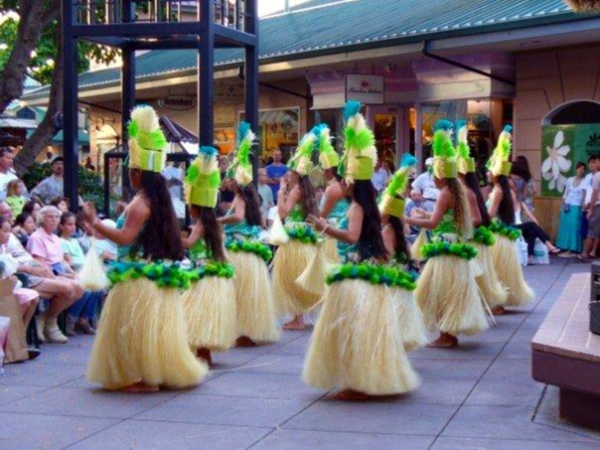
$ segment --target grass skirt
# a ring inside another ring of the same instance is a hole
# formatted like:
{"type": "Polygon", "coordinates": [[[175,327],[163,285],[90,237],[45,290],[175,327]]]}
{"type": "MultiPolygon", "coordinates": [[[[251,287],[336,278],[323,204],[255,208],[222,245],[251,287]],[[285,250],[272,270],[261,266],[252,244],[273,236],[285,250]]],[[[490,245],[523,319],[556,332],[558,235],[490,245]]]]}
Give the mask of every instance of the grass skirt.
{"type": "Polygon", "coordinates": [[[429,343],[426,329],[424,325],[422,313],[416,302],[413,292],[404,289],[392,288],[391,291],[396,307],[399,321],[399,327],[402,340],[406,351],[410,352],[429,343]]]}
{"type": "Polygon", "coordinates": [[[197,360],[190,350],[187,340],[185,319],[179,291],[174,288],[158,288],[154,282],[144,278],[116,284],[110,291],[101,315],[87,374],[88,380],[101,384],[105,389],[116,390],[141,382],[173,388],[183,388],[195,385],[208,374],[208,368],[206,364],[197,360]]]}
{"type": "Polygon", "coordinates": [[[405,393],[414,390],[419,384],[419,378],[407,357],[399,327],[397,306],[390,288],[382,285],[374,285],[362,280],[345,280],[331,284],[328,288],[321,312],[314,329],[304,366],[302,377],[306,383],[317,388],[327,390],[334,388],[351,389],[371,395],[389,395],[405,393]]]}
{"type": "Polygon", "coordinates": [[[508,288],[509,294],[506,304],[509,306],[519,306],[524,305],[534,300],[535,295],[524,279],[515,242],[501,235],[496,234],[496,243],[492,248],[492,255],[495,268],[500,282],[508,288]]]}
{"type": "Polygon", "coordinates": [[[252,253],[240,251],[241,252],[229,252],[228,257],[235,268],[235,276],[234,280],[237,311],[237,337],[247,336],[257,343],[265,343],[276,342],[282,337],[275,313],[275,309],[267,265],[260,257],[252,253]]]}
{"type": "Polygon", "coordinates": [[[457,336],[461,334],[470,335],[480,333],[489,327],[484,307],[474,275],[472,267],[469,261],[455,256],[443,255],[429,258],[418,280],[415,295],[424,317],[425,326],[432,331],[436,328],[440,331],[457,336]]]}
{"type": "Polygon", "coordinates": [[[216,276],[206,276],[193,284],[191,288],[183,293],[183,301],[188,330],[188,342],[195,349],[204,348],[214,351],[224,351],[234,346],[237,338],[235,295],[234,283],[233,279],[216,276]]]}
{"type": "Polygon", "coordinates": [[[508,298],[508,290],[502,284],[499,279],[493,262],[492,251],[493,246],[489,246],[473,242],[471,243],[478,251],[477,261],[482,267],[482,274],[476,278],[482,297],[486,302],[490,309],[500,306],[505,306],[508,298]]]}
{"type": "MultiPolygon", "coordinates": [[[[293,239],[287,244],[279,247],[274,257],[273,278],[273,293],[275,301],[276,311],[277,317],[282,317],[288,315],[300,315],[305,313],[315,306],[322,297],[318,294],[312,293],[307,291],[295,282],[304,271],[310,263],[317,250],[317,244],[307,244],[303,243],[298,240],[293,239]]],[[[323,279],[327,275],[323,273],[323,279]]]]}
{"type": "Polygon", "coordinates": [[[340,259],[337,248],[337,240],[332,238],[327,237],[325,240],[323,250],[328,263],[335,264],[340,264],[340,259]]]}

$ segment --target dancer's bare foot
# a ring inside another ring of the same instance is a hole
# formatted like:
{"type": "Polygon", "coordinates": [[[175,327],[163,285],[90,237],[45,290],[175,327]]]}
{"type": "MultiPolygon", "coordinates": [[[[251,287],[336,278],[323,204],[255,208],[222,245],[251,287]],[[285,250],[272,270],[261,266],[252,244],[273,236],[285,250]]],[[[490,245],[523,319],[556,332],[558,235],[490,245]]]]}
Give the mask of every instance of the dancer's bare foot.
{"type": "Polygon", "coordinates": [[[370,400],[371,396],[365,393],[357,391],[351,389],[347,389],[339,392],[335,397],[337,399],[343,401],[365,401],[370,400]]]}
{"type": "Polygon", "coordinates": [[[290,321],[283,325],[283,329],[285,330],[300,331],[305,329],[306,327],[304,320],[302,315],[298,316],[294,316],[294,318],[290,321]]]}
{"type": "Polygon", "coordinates": [[[493,315],[504,315],[506,311],[504,307],[502,306],[496,306],[491,310],[493,315]]]}
{"type": "Polygon", "coordinates": [[[140,382],[135,384],[128,386],[122,389],[123,392],[130,393],[154,393],[159,391],[159,386],[155,385],[148,385],[142,382],[140,382]]]}
{"type": "Polygon", "coordinates": [[[242,336],[237,339],[236,344],[237,347],[253,347],[257,345],[252,339],[246,336],[242,336]]]}
{"type": "Polygon", "coordinates": [[[197,357],[202,359],[211,367],[213,366],[213,362],[211,353],[209,349],[203,348],[199,348],[196,353],[197,357]]]}
{"type": "Polygon", "coordinates": [[[427,346],[433,348],[449,348],[454,347],[458,345],[458,338],[450,334],[446,333],[441,333],[439,337],[435,340],[429,343],[427,346]]]}

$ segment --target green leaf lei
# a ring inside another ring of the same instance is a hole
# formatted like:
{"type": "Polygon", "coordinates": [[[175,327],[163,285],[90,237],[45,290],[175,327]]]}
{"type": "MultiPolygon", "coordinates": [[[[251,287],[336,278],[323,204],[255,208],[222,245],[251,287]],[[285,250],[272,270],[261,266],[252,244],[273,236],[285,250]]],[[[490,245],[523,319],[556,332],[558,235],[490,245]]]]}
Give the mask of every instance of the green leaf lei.
{"type": "Polygon", "coordinates": [[[495,244],[496,240],[492,232],[488,227],[480,226],[475,229],[472,241],[479,244],[486,246],[492,246],[495,244]]]}
{"type": "Polygon", "coordinates": [[[436,242],[425,244],[422,248],[422,255],[427,259],[440,256],[453,256],[461,258],[461,259],[470,260],[476,257],[478,253],[476,249],[472,245],[464,243],[436,242]]]}
{"type": "Polygon", "coordinates": [[[411,291],[415,289],[416,285],[414,277],[410,274],[399,269],[383,265],[375,265],[363,262],[358,264],[348,263],[337,267],[328,274],[326,281],[328,285],[350,279],[358,279],[363,280],[375,285],[386,285],[390,287],[399,287],[411,291]]]}
{"type": "Polygon", "coordinates": [[[161,262],[137,262],[119,261],[111,264],[107,276],[112,286],[118,283],[145,278],[150,280],[156,283],[158,287],[165,287],[183,289],[187,289],[191,286],[189,272],[183,269],[178,263],[168,264],[161,262]]]}
{"type": "Polygon", "coordinates": [[[520,229],[505,224],[498,219],[494,219],[491,225],[490,224],[489,230],[506,238],[512,241],[516,241],[520,238],[522,233],[520,229]]]}
{"type": "Polygon", "coordinates": [[[308,225],[304,226],[297,226],[291,225],[290,227],[286,226],[286,231],[290,239],[298,240],[306,244],[316,244],[318,240],[318,236],[314,229],[308,225]]]}
{"type": "Polygon", "coordinates": [[[253,241],[238,239],[229,239],[226,245],[227,249],[234,252],[242,252],[253,253],[260,257],[267,263],[271,260],[273,256],[273,252],[268,246],[257,241],[253,241]]]}
{"type": "Polygon", "coordinates": [[[225,262],[208,261],[205,264],[197,266],[196,268],[187,271],[191,282],[197,282],[205,277],[214,276],[218,277],[231,279],[234,275],[234,268],[232,264],[225,262]]]}

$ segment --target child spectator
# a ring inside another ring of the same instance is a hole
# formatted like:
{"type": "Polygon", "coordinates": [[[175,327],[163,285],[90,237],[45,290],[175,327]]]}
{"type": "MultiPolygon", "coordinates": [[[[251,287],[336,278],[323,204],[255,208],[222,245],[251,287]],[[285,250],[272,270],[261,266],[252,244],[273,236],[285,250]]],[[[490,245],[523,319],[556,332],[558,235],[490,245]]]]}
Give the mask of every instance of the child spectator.
{"type": "Polygon", "coordinates": [[[55,206],[61,213],[67,212],[69,211],[67,198],[62,197],[57,197],[53,199],[52,199],[50,203],[51,206],[55,206]]]}
{"type": "Polygon", "coordinates": [[[26,202],[25,193],[25,185],[20,179],[16,179],[9,182],[7,186],[7,196],[6,201],[9,205],[12,211],[14,217],[18,216],[21,213],[26,202]]]}
{"type": "Polygon", "coordinates": [[[36,223],[32,215],[28,213],[21,213],[16,217],[15,224],[12,231],[19,240],[24,247],[26,247],[29,237],[36,229],[36,223]]]}

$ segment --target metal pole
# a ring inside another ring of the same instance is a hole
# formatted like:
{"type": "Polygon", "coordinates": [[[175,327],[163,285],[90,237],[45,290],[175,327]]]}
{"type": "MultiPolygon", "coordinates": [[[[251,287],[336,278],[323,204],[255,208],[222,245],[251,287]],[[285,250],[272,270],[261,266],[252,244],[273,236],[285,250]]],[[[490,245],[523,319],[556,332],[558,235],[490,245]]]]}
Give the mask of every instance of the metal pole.
{"type": "MultiPolygon", "coordinates": [[[[258,71],[259,71],[258,46],[245,46],[245,65],[246,69],[245,90],[245,111],[246,121],[251,125],[253,132],[258,133],[259,90],[258,71]]],[[[258,21],[257,0],[245,0],[246,13],[244,27],[244,32],[258,36],[258,21]]],[[[253,176],[256,184],[258,181],[258,165],[260,146],[255,146],[253,154],[253,176]]]]}
{"type": "MultiPolygon", "coordinates": [[[[131,116],[131,112],[135,105],[136,83],[136,73],[135,48],[128,45],[122,49],[121,84],[122,91],[121,104],[121,132],[123,147],[123,151],[128,151],[128,131],[127,127],[131,116]]],[[[135,22],[135,9],[132,0],[123,0],[122,7],[122,19],[124,23],[135,22]]],[[[130,181],[128,176],[122,176],[123,193],[130,189],[130,181]]]]}
{"type": "Polygon", "coordinates": [[[199,8],[200,18],[204,32],[200,38],[199,44],[198,67],[198,96],[199,106],[198,110],[199,116],[199,144],[202,146],[214,146],[214,79],[213,75],[214,69],[214,10],[212,1],[202,1],[199,8]]]}
{"type": "Polygon", "coordinates": [[[72,28],[74,16],[73,0],[62,0],[61,5],[62,35],[63,81],[63,146],[64,168],[64,195],[69,200],[70,210],[76,212],[78,208],[78,181],[77,177],[78,163],[78,106],[77,45],[76,39],[72,34],[72,28]]]}

